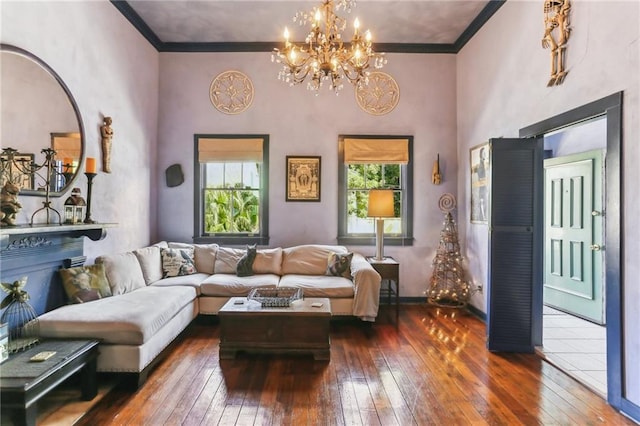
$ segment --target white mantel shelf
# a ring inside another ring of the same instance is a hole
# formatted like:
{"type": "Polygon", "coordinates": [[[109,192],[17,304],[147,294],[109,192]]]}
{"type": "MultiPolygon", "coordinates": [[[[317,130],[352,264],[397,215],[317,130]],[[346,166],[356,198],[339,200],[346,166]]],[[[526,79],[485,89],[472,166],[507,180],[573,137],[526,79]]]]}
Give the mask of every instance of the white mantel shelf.
{"type": "Polygon", "coordinates": [[[88,224],[83,223],[79,224],[48,224],[20,225],[12,227],[6,227],[0,228],[0,248],[5,249],[9,243],[9,239],[14,237],[29,236],[43,236],[57,234],[61,234],[68,237],[77,238],[85,236],[94,241],[97,241],[105,238],[107,228],[117,227],[117,223],[98,223],[88,224]]]}

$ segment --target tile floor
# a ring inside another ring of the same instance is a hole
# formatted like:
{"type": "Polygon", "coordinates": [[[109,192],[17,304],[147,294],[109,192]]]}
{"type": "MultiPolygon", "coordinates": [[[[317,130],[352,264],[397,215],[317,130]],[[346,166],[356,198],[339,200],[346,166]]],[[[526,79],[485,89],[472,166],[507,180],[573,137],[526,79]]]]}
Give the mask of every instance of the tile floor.
{"type": "Polygon", "coordinates": [[[607,389],[606,364],[606,327],[589,322],[546,306],[543,310],[543,348],[537,348],[539,353],[551,363],[555,365],[606,399],[607,389]]]}

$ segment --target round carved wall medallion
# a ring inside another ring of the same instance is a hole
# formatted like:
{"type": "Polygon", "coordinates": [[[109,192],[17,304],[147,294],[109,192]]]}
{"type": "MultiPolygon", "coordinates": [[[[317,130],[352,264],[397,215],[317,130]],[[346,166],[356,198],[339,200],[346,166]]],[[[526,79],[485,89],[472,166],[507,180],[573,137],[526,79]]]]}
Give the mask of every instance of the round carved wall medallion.
{"type": "Polygon", "coordinates": [[[210,86],[210,99],[215,108],[226,114],[238,114],[248,109],[253,100],[254,94],[253,84],[247,75],[239,71],[226,71],[215,77],[210,86]]]}
{"type": "Polygon", "coordinates": [[[389,75],[383,72],[371,72],[368,78],[368,84],[361,87],[356,87],[355,94],[358,105],[365,111],[373,115],[383,115],[388,113],[393,110],[399,101],[400,94],[397,82],[389,75]]]}

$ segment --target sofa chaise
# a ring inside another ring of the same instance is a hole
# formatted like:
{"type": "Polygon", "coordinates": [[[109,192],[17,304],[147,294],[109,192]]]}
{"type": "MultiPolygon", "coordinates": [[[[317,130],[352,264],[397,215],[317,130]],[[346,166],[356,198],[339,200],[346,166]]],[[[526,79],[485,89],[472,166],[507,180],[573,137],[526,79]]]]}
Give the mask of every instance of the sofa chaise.
{"type": "Polygon", "coordinates": [[[290,247],[257,250],[248,276],[239,276],[236,270],[238,261],[247,254],[247,250],[224,247],[213,244],[204,245],[162,242],[151,246],[124,253],[102,256],[96,259],[108,283],[107,296],[86,302],[66,305],[39,316],[41,336],[47,338],[93,338],[101,340],[97,371],[122,373],[134,375],[137,385],[141,386],[166,347],[199,315],[216,315],[221,307],[233,296],[247,296],[253,288],[301,287],[305,297],[325,297],[330,299],[332,316],[354,316],[369,322],[375,321],[378,310],[381,278],[362,255],[357,253],[350,254],[344,246],[330,245],[302,245],[290,247]],[[328,274],[329,259],[337,257],[343,259],[348,256],[350,263],[344,274],[328,274]]]}

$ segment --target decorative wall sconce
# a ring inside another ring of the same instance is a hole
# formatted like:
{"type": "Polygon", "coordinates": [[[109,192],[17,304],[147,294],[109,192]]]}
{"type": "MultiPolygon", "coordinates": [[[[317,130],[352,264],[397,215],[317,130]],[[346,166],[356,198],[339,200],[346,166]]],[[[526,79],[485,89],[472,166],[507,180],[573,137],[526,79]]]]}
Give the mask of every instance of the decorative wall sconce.
{"type": "Polygon", "coordinates": [[[571,30],[569,23],[569,14],[571,7],[570,0],[545,0],[543,9],[544,11],[544,17],[545,31],[542,40],[542,48],[551,48],[551,76],[548,82],[547,86],[561,85],[568,72],[565,69],[565,58],[566,44],[569,38],[571,30]]]}
{"type": "Polygon", "coordinates": [[[440,172],[439,159],[439,153],[437,156],[437,160],[434,162],[432,170],[432,183],[435,185],[440,185],[442,180],[442,176],[440,172]]]}

